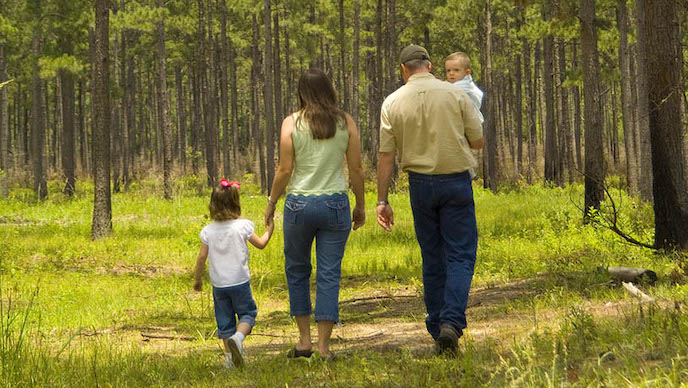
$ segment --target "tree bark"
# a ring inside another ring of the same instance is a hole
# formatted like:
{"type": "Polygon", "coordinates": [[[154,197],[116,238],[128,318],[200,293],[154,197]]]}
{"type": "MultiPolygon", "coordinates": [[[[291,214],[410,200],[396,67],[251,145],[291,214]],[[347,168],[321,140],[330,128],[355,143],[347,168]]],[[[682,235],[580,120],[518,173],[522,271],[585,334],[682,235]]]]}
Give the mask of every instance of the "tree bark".
{"type": "Polygon", "coordinates": [[[651,144],[651,137],[649,123],[649,110],[650,104],[648,99],[649,91],[647,61],[647,48],[646,33],[644,30],[644,24],[645,14],[643,10],[648,0],[636,0],[637,37],[636,50],[637,73],[635,79],[637,100],[634,105],[637,107],[636,116],[637,119],[635,132],[638,136],[638,146],[636,150],[638,157],[638,166],[640,174],[638,181],[638,188],[642,199],[649,202],[653,202],[653,174],[651,144]]]}
{"type": "Polygon", "coordinates": [[[536,98],[534,81],[532,75],[531,70],[533,66],[531,61],[530,44],[527,38],[523,36],[522,41],[524,76],[524,80],[526,91],[526,112],[528,140],[528,159],[529,161],[527,175],[528,183],[532,184],[535,176],[537,163],[537,146],[536,107],[536,98]]]}
{"type": "Polygon", "coordinates": [[[231,110],[231,126],[232,148],[231,146],[233,160],[237,161],[238,156],[237,152],[239,148],[238,113],[237,81],[236,73],[235,54],[235,49],[232,40],[229,38],[229,58],[230,80],[231,110]]]}
{"type": "Polygon", "coordinates": [[[42,49],[41,31],[35,30],[32,41],[33,53],[36,59],[33,66],[32,87],[32,115],[31,122],[32,132],[31,136],[32,144],[32,153],[34,181],[34,191],[40,200],[44,200],[48,194],[45,168],[44,161],[45,139],[45,109],[44,86],[39,74],[38,58],[42,49]]]}
{"type": "MultiPolygon", "coordinates": [[[[0,198],[4,198],[8,196],[9,192],[8,181],[9,159],[8,155],[9,147],[10,132],[8,116],[8,99],[7,86],[0,88],[0,198]]],[[[0,43],[0,83],[1,83],[7,80],[6,66],[6,57],[4,51],[5,44],[0,43]]]]}
{"type": "Polygon", "coordinates": [[[63,129],[62,142],[62,167],[66,182],[64,189],[64,193],[69,196],[73,196],[75,189],[75,146],[74,135],[75,131],[74,120],[75,91],[74,88],[74,76],[69,71],[63,70],[60,72],[62,95],[61,101],[62,103],[63,129]]]}
{"type": "Polygon", "coordinates": [[[360,123],[359,89],[360,77],[359,61],[360,51],[360,15],[361,11],[360,6],[360,0],[354,0],[354,12],[353,61],[352,111],[354,121],[358,126],[360,123]]]}
{"type": "MultiPolygon", "coordinates": [[[[543,72],[544,93],[546,116],[544,132],[545,132],[545,172],[544,176],[546,182],[553,182],[560,186],[563,184],[559,162],[559,155],[557,131],[555,117],[554,80],[553,70],[555,65],[554,58],[554,36],[550,33],[543,38],[543,59],[544,63],[543,72]]],[[[545,0],[543,6],[542,14],[544,22],[550,22],[552,15],[552,0],[545,0]]]]}
{"type": "MultiPolygon", "coordinates": [[[[516,163],[517,167],[516,171],[518,176],[520,177],[524,175],[523,168],[523,97],[522,92],[523,88],[522,81],[522,69],[521,65],[523,53],[518,53],[514,55],[515,81],[515,96],[514,113],[516,121],[517,147],[517,151],[516,163]]],[[[516,17],[516,27],[517,31],[521,31],[521,12],[516,17]]],[[[525,67],[528,71],[529,67],[525,67]]]]}
{"type": "Polygon", "coordinates": [[[599,210],[601,202],[604,198],[604,190],[605,168],[603,146],[603,131],[599,85],[599,58],[597,46],[597,36],[595,24],[596,11],[595,0],[581,0],[579,15],[581,32],[581,38],[584,84],[585,164],[585,198],[584,213],[585,219],[589,220],[592,209],[599,210]]]}
{"type": "MultiPolygon", "coordinates": [[[[485,181],[485,188],[489,188],[495,194],[498,189],[498,148],[496,107],[496,97],[495,93],[487,93],[485,96],[485,121],[484,125],[486,129],[485,134],[486,146],[486,170],[484,174],[487,179],[485,181]]],[[[485,90],[493,90],[492,57],[492,17],[491,0],[487,0],[485,6],[485,60],[485,90]]]]}
{"type": "Polygon", "coordinates": [[[646,70],[648,75],[649,95],[649,123],[651,139],[655,220],[655,247],[662,249],[674,249],[688,250],[688,169],[684,139],[685,131],[682,114],[682,105],[684,100],[683,85],[683,59],[681,41],[678,3],[672,0],[645,1],[640,11],[644,13],[644,24],[642,29],[645,41],[653,43],[645,45],[646,70]]]}
{"type": "MultiPolygon", "coordinates": [[[[163,176],[164,198],[168,200],[172,198],[172,181],[171,183],[172,157],[171,126],[169,116],[170,111],[167,87],[166,72],[165,25],[164,17],[157,22],[157,43],[159,88],[158,92],[159,116],[159,131],[162,135],[163,147],[163,176]]],[[[157,0],[158,8],[164,9],[163,0],[157,0]]]]}
{"type": "Polygon", "coordinates": [[[227,17],[228,12],[226,4],[226,0],[220,0],[220,25],[221,29],[220,38],[220,59],[219,63],[220,69],[220,107],[223,133],[222,138],[223,174],[226,177],[231,177],[231,150],[232,144],[230,141],[231,136],[230,132],[228,78],[228,70],[227,17]]]}
{"type": "MultiPolygon", "coordinates": [[[[121,151],[121,119],[120,114],[121,110],[122,100],[118,93],[111,97],[111,110],[112,114],[110,123],[111,127],[110,138],[111,136],[111,155],[113,192],[118,193],[121,191],[121,151]]],[[[114,83],[115,87],[119,87],[121,78],[121,71],[119,57],[120,57],[119,46],[119,38],[116,34],[112,43],[112,53],[113,57],[112,62],[114,69],[114,83]]],[[[114,14],[118,13],[118,9],[114,5],[113,10],[114,14]]]]}
{"type": "Polygon", "coordinates": [[[186,107],[186,103],[183,82],[183,77],[181,69],[181,65],[177,65],[175,69],[175,80],[177,96],[177,108],[178,130],[179,142],[180,164],[184,173],[186,170],[187,124],[186,107]]]}
{"type": "Polygon", "coordinates": [[[339,32],[340,60],[340,69],[342,76],[342,82],[340,86],[343,92],[343,100],[341,103],[345,111],[350,112],[350,100],[347,65],[349,61],[346,61],[346,43],[345,28],[344,5],[344,0],[338,0],[339,9],[339,32]]]}
{"type": "Polygon", "coordinates": [[[271,21],[271,0],[264,0],[264,38],[265,42],[264,69],[264,94],[266,133],[266,168],[267,168],[265,192],[270,192],[274,175],[274,150],[275,144],[274,140],[275,136],[275,130],[273,84],[273,61],[271,21]]]}
{"type": "Polygon", "coordinates": [[[94,89],[93,102],[94,116],[93,137],[94,183],[94,206],[91,235],[93,239],[97,239],[112,234],[112,221],[110,187],[110,139],[109,130],[110,126],[109,73],[109,0],[95,0],[95,23],[94,72],[94,89]]]}
{"type": "Polygon", "coordinates": [[[275,141],[277,148],[278,153],[279,151],[280,137],[280,129],[282,121],[286,115],[284,111],[283,100],[281,63],[280,32],[280,26],[279,21],[280,15],[278,10],[274,10],[273,23],[274,27],[272,31],[274,35],[273,55],[274,61],[274,79],[275,91],[274,95],[275,109],[275,124],[276,134],[275,141]]]}
{"type": "Polygon", "coordinates": [[[559,82],[560,86],[559,97],[559,102],[561,113],[561,118],[559,128],[560,147],[561,171],[561,179],[564,180],[564,170],[568,171],[568,181],[571,185],[574,181],[575,162],[574,162],[572,145],[573,141],[570,124],[569,113],[569,99],[567,87],[565,87],[566,77],[566,55],[565,44],[563,40],[559,40],[558,49],[559,53],[558,57],[559,65],[559,82]]]}
{"type": "MultiPolygon", "coordinates": [[[[574,134],[576,158],[576,164],[579,170],[582,171],[584,164],[583,164],[581,139],[582,135],[581,130],[581,109],[580,88],[574,85],[573,90],[574,118],[574,134]]],[[[578,52],[577,43],[574,41],[572,49],[573,55],[572,64],[574,69],[578,69],[578,52]]]]}
{"type": "Polygon", "coordinates": [[[258,175],[260,179],[261,191],[265,192],[267,187],[264,149],[263,140],[263,131],[261,127],[260,100],[260,91],[259,86],[261,82],[261,64],[259,46],[259,31],[256,14],[252,15],[253,35],[253,48],[252,52],[253,56],[252,71],[252,108],[254,139],[255,150],[258,161],[258,175]]]}

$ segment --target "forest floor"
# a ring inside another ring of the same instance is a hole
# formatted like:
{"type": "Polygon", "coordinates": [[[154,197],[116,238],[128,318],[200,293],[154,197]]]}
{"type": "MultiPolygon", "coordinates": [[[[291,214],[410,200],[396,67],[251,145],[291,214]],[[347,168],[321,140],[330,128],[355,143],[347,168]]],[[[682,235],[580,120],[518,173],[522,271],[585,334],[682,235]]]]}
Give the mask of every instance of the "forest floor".
{"type": "MultiPolygon", "coordinates": [[[[297,329],[289,316],[288,297],[283,272],[281,220],[270,244],[262,251],[251,249],[252,288],[259,308],[257,324],[246,341],[247,367],[230,371],[223,367],[221,346],[217,339],[208,278],[201,293],[193,291],[191,274],[198,246],[198,232],[206,222],[207,196],[201,183],[188,179],[177,186],[178,194],[172,202],[159,198],[159,187],[144,181],[130,192],[113,196],[114,236],[94,242],[90,241],[91,188],[86,187],[72,200],[56,194],[47,201],[37,204],[26,190],[14,189],[9,199],[0,200],[0,285],[0,386],[237,386],[260,387],[339,386],[343,387],[398,386],[680,386],[688,383],[688,319],[684,312],[688,298],[684,259],[676,255],[660,254],[623,244],[609,231],[582,223],[575,204],[583,188],[514,187],[497,196],[475,187],[480,240],[479,256],[467,311],[468,327],[460,341],[460,354],[457,358],[438,357],[424,323],[425,314],[418,247],[414,237],[407,193],[391,196],[397,222],[391,234],[379,229],[369,208],[367,225],[351,235],[344,260],[340,299],[341,325],[333,330],[332,348],[339,356],[335,362],[325,362],[316,355],[309,360],[289,360],[284,356],[296,339],[297,329]],[[619,265],[653,268],[659,275],[658,283],[638,286],[659,301],[653,305],[642,304],[607,276],[604,266],[619,265]]],[[[637,236],[645,237],[652,226],[651,208],[624,196],[624,203],[633,210],[622,214],[622,225],[637,236]]],[[[241,185],[244,216],[259,223],[265,201],[254,185],[241,185]]]]}

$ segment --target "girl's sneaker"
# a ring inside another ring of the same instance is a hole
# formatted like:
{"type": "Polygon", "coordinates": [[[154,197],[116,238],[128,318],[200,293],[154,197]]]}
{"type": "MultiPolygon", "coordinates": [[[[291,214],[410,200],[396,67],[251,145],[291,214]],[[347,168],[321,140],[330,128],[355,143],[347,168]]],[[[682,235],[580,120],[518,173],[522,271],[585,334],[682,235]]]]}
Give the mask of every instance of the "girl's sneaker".
{"type": "Polygon", "coordinates": [[[228,340],[228,344],[231,354],[231,359],[235,367],[239,367],[243,366],[245,353],[242,341],[237,338],[237,337],[233,335],[228,340]]]}
{"type": "Polygon", "coordinates": [[[233,369],[234,367],[234,365],[232,361],[232,354],[230,353],[224,353],[225,357],[224,364],[225,368],[229,369],[233,369]]]}

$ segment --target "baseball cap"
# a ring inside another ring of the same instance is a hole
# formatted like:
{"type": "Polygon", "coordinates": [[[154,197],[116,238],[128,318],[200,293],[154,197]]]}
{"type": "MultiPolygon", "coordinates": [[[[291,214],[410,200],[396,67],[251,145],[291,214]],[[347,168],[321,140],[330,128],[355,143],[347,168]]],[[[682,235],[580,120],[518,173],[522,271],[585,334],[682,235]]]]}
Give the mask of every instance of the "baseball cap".
{"type": "Polygon", "coordinates": [[[430,59],[429,55],[426,49],[418,45],[412,44],[405,47],[401,52],[399,58],[400,63],[402,64],[412,60],[419,59],[426,59],[426,60],[430,59]]]}

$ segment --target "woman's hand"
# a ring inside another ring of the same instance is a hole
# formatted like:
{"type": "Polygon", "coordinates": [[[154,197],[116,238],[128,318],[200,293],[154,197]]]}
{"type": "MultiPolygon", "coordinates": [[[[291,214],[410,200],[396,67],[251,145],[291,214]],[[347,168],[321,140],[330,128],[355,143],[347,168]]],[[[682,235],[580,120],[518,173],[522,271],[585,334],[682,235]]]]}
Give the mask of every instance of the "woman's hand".
{"type": "MultiPolygon", "coordinates": [[[[269,227],[270,223],[274,222],[273,221],[275,209],[275,204],[269,202],[266,208],[265,213],[265,225],[269,227]]],[[[274,228],[274,223],[273,226],[274,228]]]]}
{"type": "Polygon", "coordinates": [[[355,230],[359,228],[365,224],[366,215],[364,206],[360,206],[356,205],[352,212],[353,230],[355,230]]]}

